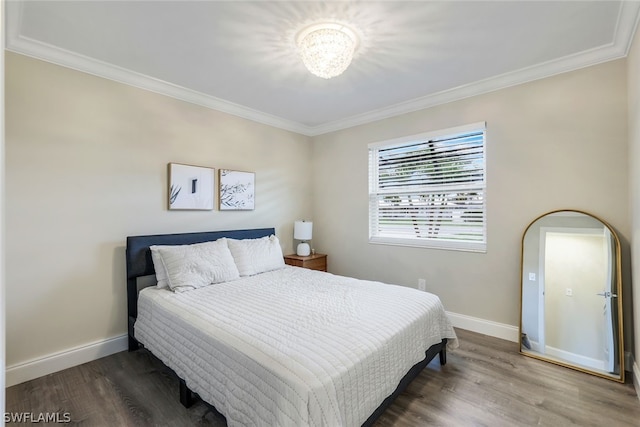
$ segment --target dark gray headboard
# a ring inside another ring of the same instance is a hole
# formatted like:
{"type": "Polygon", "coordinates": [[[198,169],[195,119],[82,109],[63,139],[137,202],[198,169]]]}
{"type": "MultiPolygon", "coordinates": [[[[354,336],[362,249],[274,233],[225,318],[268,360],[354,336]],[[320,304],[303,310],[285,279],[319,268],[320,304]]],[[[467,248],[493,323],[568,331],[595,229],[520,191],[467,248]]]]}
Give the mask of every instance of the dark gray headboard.
{"type": "Polygon", "coordinates": [[[238,239],[248,239],[264,237],[275,234],[275,228],[264,228],[260,229],[254,229],[189,233],[134,236],[127,237],[126,254],[127,286],[128,315],[129,323],[129,351],[134,350],[139,346],[133,335],[133,326],[137,317],[137,307],[138,291],[137,278],[155,274],[155,272],[149,247],[153,245],[182,245],[199,243],[216,240],[223,237],[238,239]]]}

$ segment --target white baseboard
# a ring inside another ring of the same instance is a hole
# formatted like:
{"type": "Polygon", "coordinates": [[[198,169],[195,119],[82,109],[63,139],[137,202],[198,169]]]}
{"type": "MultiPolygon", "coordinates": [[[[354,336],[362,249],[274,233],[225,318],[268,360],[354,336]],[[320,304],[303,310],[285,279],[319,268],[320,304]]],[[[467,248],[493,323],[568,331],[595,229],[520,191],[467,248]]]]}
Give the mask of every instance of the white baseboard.
{"type": "Polygon", "coordinates": [[[606,371],[606,362],[603,360],[596,359],[573,353],[564,350],[549,346],[546,346],[545,355],[557,360],[560,360],[579,365],[589,368],[602,371],[606,371]]]}
{"type": "MultiPolygon", "coordinates": [[[[7,367],[5,373],[5,386],[9,387],[49,374],[98,359],[128,349],[128,335],[119,336],[78,347],[7,367]]],[[[503,324],[460,314],[448,312],[449,317],[454,327],[456,327],[515,342],[519,342],[518,334],[519,328],[515,326],[503,324]]]]}
{"type": "MultiPolygon", "coordinates": [[[[454,327],[463,329],[514,342],[520,342],[519,335],[519,327],[464,315],[451,312],[446,312],[454,327]]],[[[625,354],[625,370],[632,371],[635,389],[640,400],[640,366],[637,361],[634,361],[633,355],[628,350],[625,354]]],[[[537,343],[532,342],[532,345],[537,345],[537,343]]]]}
{"type": "MultiPolygon", "coordinates": [[[[464,315],[451,312],[446,312],[454,327],[463,329],[514,342],[520,342],[519,333],[519,327],[464,315]]],[[[640,367],[637,361],[634,361],[633,356],[630,352],[625,352],[625,364],[626,370],[632,370],[635,388],[640,400],[640,367]]]]}
{"type": "Polygon", "coordinates": [[[530,341],[531,349],[529,350],[536,352],[540,352],[540,347],[539,342],[531,340],[530,341]]]}
{"type": "Polygon", "coordinates": [[[519,327],[500,323],[451,312],[447,312],[448,315],[454,327],[455,327],[503,339],[514,342],[520,342],[519,335],[519,327]]]}
{"type": "Polygon", "coordinates": [[[5,386],[8,387],[75,366],[95,360],[128,349],[128,335],[123,335],[92,343],[60,352],[22,363],[16,365],[8,366],[5,372],[5,386]]]}
{"type": "MultiPolygon", "coordinates": [[[[128,335],[123,335],[96,342],[15,365],[7,367],[5,374],[5,388],[65,369],[95,360],[128,349],[128,335]]],[[[447,312],[453,326],[459,328],[514,342],[520,342],[519,335],[519,327],[451,312],[447,312]]],[[[626,356],[627,366],[633,366],[634,382],[640,400],[640,368],[637,363],[633,363],[633,358],[629,352],[626,356]]]]}

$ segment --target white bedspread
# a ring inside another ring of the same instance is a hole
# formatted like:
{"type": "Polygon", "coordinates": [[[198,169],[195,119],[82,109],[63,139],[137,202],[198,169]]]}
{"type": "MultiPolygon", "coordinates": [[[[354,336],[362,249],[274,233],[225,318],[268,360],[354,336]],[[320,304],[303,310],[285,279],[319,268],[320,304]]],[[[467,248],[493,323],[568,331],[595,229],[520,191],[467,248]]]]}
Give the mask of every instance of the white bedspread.
{"type": "Polygon", "coordinates": [[[165,289],[147,288],[140,293],[135,335],[140,342],[185,380],[188,387],[225,415],[229,426],[360,426],[395,388],[411,367],[425,358],[425,349],[447,337],[449,349],[457,347],[456,335],[437,296],[409,288],[353,279],[316,271],[287,266],[283,269],[181,293],[173,293],[165,289]]]}

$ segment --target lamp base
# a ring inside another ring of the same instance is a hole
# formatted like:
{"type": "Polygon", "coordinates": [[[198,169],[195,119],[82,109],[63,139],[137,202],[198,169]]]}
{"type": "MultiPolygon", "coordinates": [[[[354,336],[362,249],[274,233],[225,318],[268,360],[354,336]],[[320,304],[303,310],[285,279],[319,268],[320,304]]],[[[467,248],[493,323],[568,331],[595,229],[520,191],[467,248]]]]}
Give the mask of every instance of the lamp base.
{"type": "Polygon", "coordinates": [[[307,242],[303,242],[299,244],[298,244],[296,252],[298,256],[309,256],[311,252],[310,251],[310,246],[307,242]]]}

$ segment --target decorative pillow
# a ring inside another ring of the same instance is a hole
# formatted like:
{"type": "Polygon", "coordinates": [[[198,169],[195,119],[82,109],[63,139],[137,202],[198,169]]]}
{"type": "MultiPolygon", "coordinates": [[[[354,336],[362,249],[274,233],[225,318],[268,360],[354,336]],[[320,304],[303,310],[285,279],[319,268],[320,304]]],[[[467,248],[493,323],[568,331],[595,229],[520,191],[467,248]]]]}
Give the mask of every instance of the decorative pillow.
{"type": "Polygon", "coordinates": [[[169,287],[168,283],[167,274],[166,270],[162,261],[162,259],[158,251],[153,249],[161,246],[152,246],[151,249],[152,261],[153,261],[158,288],[165,288],[169,287]]]}
{"type": "Polygon", "coordinates": [[[239,272],[240,276],[249,276],[286,267],[285,266],[282,250],[278,238],[274,235],[256,239],[244,239],[240,240],[232,239],[227,239],[228,246],[234,259],[239,272]]]}
{"type": "MultiPolygon", "coordinates": [[[[164,268],[166,272],[166,282],[169,288],[175,292],[182,292],[239,278],[239,273],[225,239],[219,239],[215,241],[188,245],[151,246],[152,256],[156,270],[156,274],[164,268]],[[160,268],[156,267],[156,257],[161,264],[160,268]]],[[[160,287],[160,279],[157,275],[158,281],[160,287]]]]}

